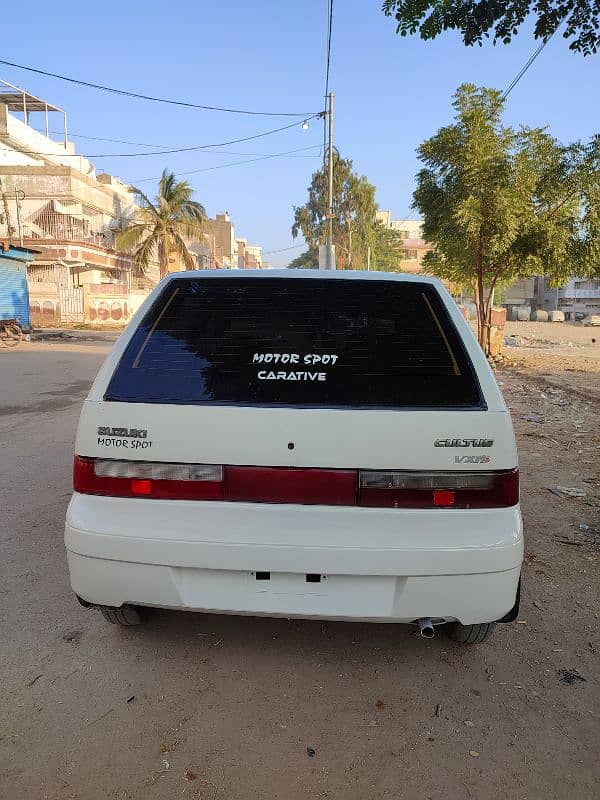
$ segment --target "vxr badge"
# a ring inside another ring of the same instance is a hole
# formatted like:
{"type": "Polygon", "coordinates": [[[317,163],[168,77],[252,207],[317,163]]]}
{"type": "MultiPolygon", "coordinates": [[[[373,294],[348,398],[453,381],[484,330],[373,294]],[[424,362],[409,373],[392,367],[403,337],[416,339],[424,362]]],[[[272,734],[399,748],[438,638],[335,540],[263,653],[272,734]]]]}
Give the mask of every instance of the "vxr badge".
{"type": "Polygon", "coordinates": [[[460,464],[466,463],[475,464],[485,464],[490,462],[491,460],[490,456],[484,455],[456,455],[455,458],[455,463],[460,464]]]}

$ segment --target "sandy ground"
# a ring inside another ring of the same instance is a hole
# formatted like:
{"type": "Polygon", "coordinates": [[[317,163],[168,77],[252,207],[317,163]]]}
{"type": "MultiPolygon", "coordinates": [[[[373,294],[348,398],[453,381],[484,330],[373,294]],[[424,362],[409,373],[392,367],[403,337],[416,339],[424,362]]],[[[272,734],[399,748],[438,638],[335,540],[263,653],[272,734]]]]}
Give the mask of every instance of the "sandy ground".
{"type": "Polygon", "coordinates": [[[585,327],[577,324],[561,323],[508,322],[505,330],[507,344],[504,348],[504,355],[514,362],[513,367],[521,373],[535,379],[538,383],[561,388],[565,388],[583,398],[600,399],[600,327],[585,327]],[[518,342],[517,347],[511,342],[518,342]]]}
{"type": "Polygon", "coordinates": [[[157,613],[145,628],[126,631],[104,623],[99,614],[79,607],[69,589],[61,529],[69,493],[73,440],[80,402],[109,345],[56,343],[24,345],[14,352],[0,352],[0,506],[2,510],[0,578],[1,603],[0,799],[7,800],[171,800],[176,797],[211,800],[402,799],[592,800],[600,796],[598,737],[600,707],[599,674],[598,538],[580,531],[579,524],[600,525],[599,407],[595,402],[533,381],[513,370],[497,374],[513,414],[520,450],[527,554],[523,570],[524,594],[519,622],[499,627],[489,643],[464,650],[440,636],[431,641],[419,640],[408,627],[219,617],[169,612],[157,613]],[[558,497],[547,489],[560,485],[585,490],[585,498],[558,497]],[[566,683],[563,670],[576,670],[573,683],[566,683]]]}

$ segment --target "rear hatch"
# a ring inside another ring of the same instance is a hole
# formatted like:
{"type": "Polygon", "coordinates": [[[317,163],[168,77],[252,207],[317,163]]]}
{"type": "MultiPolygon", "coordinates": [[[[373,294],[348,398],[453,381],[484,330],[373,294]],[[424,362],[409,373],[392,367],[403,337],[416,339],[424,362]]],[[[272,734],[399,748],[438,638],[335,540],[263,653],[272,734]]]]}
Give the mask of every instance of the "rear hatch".
{"type": "Polygon", "coordinates": [[[369,489],[388,488],[422,491],[459,489],[461,476],[472,472],[471,483],[462,487],[472,491],[477,473],[508,473],[517,467],[514,439],[509,417],[492,374],[466,322],[445,290],[435,281],[404,276],[365,276],[316,273],[309,276],[259,274],[255,276],[203,274],[176,276],[161,287],[137,326],[123,338],[101,371],[82,413],[76,453],[87,458],[114,461],[113,477],[137,476],[115,462],[216,466],[232,495],[224,499],[334,503],[339,489],[346,498],[348,473],[366,499],[369,489]],[[328,500],[314,486],[335,485],[328,500]],[[303,479],[310,488],[296,496],[303,479]],[[294,468],[289,481],[286,470],[270,468],[294,468]],[[239,467],[257,467],[263,470],[234,470],[239,467]],[[289,487],[277,490],[280,479],[289,487]],[[446,476],[436,482],[430,474],[446,476]]]}

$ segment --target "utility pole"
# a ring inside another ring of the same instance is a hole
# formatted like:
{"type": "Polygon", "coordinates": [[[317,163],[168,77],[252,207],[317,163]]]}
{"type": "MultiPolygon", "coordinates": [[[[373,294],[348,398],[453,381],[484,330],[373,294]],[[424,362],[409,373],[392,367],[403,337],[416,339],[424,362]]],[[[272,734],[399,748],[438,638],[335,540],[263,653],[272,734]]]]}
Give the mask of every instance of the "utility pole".
{"type": "Polygon", "coordinates": [[[15,194],[16,215],[19,238],[20,243],[20,247],[23,247],[23,231],[21,221],[21,201],[25,199],[26,195],[22,190],[15,188],[14,192],[15,194]]]}
{"type": "Polygon", "coordinates": [[[7,232],[7,236],[10,243],[12,240],[12,238],[15,231],[11,221],[10,211],[7,194],[4,188],[1,177],[0,180],[0,191],[2,198],[4,213],[3,215],[6,226],[7,232]]]}
{"type": "Polygon", "coordinates": [[[329,93],[328,98],[327,118],[328,122],[328,195],[327,218],[327,231],[326,244],[319,247],[319,269],[332,270],[336,270],[335,247],[333,243],[333,221],[334,217],[333,208],[333,183],[334,167],[333,144],[333,120],[334,98],[333,93],[329,93]]]}
{"type": "Polygon", "coordinates": [[[327,244],[333,247],[333,96],[330,92],[328,107],[328,198],[328,233],[327,244]]]}

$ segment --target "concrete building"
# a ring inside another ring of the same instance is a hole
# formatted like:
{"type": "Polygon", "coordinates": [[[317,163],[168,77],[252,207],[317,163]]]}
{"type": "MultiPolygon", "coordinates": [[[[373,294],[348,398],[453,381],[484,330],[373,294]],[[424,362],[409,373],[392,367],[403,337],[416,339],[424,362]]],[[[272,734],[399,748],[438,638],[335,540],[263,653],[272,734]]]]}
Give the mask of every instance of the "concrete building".
{"type": "Polygon", "coordinates": [[[136,278],[132,256],[115,249],[115,233],[137,212],[129,187],[117,178],[104,173],[98,174],[91,161],[76,152],[68,137],[67,115],[62,109],[0,79],[0,243],[24,246],[37,252],[28,269],[29,296],[32,324],[50,325],[88,322],[121,325],[126,323],[158,276],[158,263],[151,265],[148,277],[136,278]],[[59,118],[64,133],[58,142],[50,134],[51,117],[59,118]]]}
{"type": "Polygon", "coordinates": [[[260,269],[263,267],[262,252],[262,247],[257,245],[246,245],[245,250],[245,269],[260,269]]]}
{"type": "Polygon", "coordinates": [[[235,234],[235,228],[227,211],[216,215],[215,219],[209,219],[206,221],[205,228],[206,233],[213,237],[214,245],[213,255],[216,268],[238,268],[238,255],[235,234]]]}
{"type": "Polygon", "coordinates": [[[66,285],[80,286],[86,283],[128,283],[132,274],[133,260],[125,254],[117,252],[114,246],[115,229],[134,213],[135,207],[127,185],[111,175],[98,173],[89,160],[75,152],[74,145],[67,140],[66,113],[56,106],[4,81],[0,81],[0,185],[2,217],[0,237],[24,244],[40,252],[29,268],[29,282],[58,280],[66,285]],[[39,132],[33,125],[40,113],[48,131],[48,117],[53,115],[62,118],[65,134],[62,141],[54,141],[49,134],[39,132]]]}
{"type": "Polygon", "coordinates": [[[533,304],[536,308],[549,311],[558,309],[564,312],[566,319],[576,320],[588,315],[600,313],[600,279],[581,277],[574,277],[561,287],[551,287],[548,277],[537,277],[535,281],[535,287],[532,299],[533,304]]]}
{"type": "Polygon", "coordinates": [[[433,247],[422,238],[422,220],[394,220],[390,210],[381,210],[376,213],[376,219],[388,229],[398,232],[402,240],[402,244],[400,250],[398,268],[400,272],[419,273],[423,271],[422,261],[425,255],[433,247]]]}

